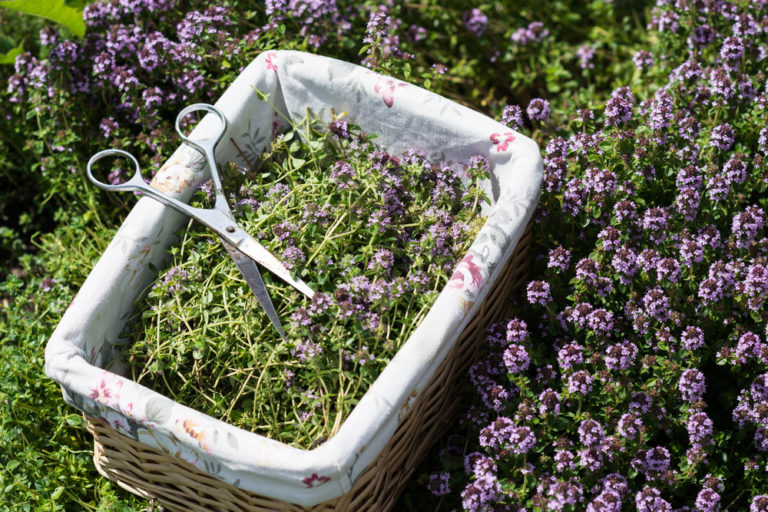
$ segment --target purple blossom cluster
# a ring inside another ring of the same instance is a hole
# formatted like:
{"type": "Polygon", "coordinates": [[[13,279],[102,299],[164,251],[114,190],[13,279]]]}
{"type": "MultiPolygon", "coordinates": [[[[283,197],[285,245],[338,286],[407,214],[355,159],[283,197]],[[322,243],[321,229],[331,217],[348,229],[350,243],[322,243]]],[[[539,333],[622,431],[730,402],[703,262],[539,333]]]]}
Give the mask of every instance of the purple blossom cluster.
{"type": "Polygon", "coordinates": [[[94,2],[85,7],[84,18],[89,28],[88,36],[80,41],[45,39],[51,49],[47,61],[38,60],[27,53],[17,58],[15,75],[8,80],[12,102],[31,101],[40,94],[52,98],[55,83],[61,82],[63,89],[85,98],[97,96],[113,98],[111,111],[105,112],[99,127],[105,138],[113,137],[118,125],[137,123],[140,119],[153,130],[158,126],[160,111],[164,109],[176,110],[178,105],[193,98],[209,99],[211,90],[203,86],[207,73],[201,64],[204,56],[209,59],[239,52],[238,46],[227,31],[231,24],[228,8],[213,6],[186,12],[173,24],[173,19],[179,16],[172,0],[137,0],[129,2],[94,2]],[[162,20],[162,26],[170,28],[163,32],[158,31],[156,23],[146,17],[162,20]]]}
{"type": "Polygon", "coordinates": [[[527,27],[520,27],[513,32],[510,37],[511,41],[517,45],[523,47],[533,43],[541,43],[547,39],[550,33],[541,21],[535,21],[530,23],[527,27]]]}
{"type": "MultiPolygon", "coordinates": [[[[768,250],[764,195],[767,185],[768,129],[760,124],[768,107],[768,89],[759,56],[767,53],[763,3],[697,2],[691,3],[660,0],[652,10],[650,28],[659,41],[634,55],[634,64],[644,75],[661,77],[651,89],[637,82],[614,90],[605,104],[604,115],[575,106],[547,105],[546,115],[539,100],[527,113],[532,122],[558,118],[561,109],[578,120],[576,133],[542,124],[545,140],[542,198],[536,220],[539,231],[537,265],[521,295],[515,324],[527,324],[525,340],[491,342],[492,355],[474,368],[485,368],[486,379],[471,379],[479,397],[507,395],[507,403],[485,400],[466,414],[467,423],[481,430],[503,417],[505,432],[528,426],[537,439],[523,460],[506,445],[482,446],[496,468],[509,468],[507,473],[493,472],[509,489],[508,496],[485,504],[485,510],[508,509],[619,511],[768,510],[765,458],[768,448],[768,300],[768,250]]],[[[576,55],[587,68],[593,56],[586,48],[576,55]]],[[[504,114],[508,123],[517,110],[504,114]]]]}

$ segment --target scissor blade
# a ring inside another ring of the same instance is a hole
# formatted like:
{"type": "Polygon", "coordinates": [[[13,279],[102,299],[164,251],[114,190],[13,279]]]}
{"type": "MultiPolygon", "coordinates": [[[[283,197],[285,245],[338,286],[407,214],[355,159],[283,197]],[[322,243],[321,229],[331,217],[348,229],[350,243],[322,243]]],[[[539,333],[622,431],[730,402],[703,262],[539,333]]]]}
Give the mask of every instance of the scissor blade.
{"type": "Polygon", "coordinates": [[[292,286],[311,299],[315,292],[305,283],[300,279],[294,279],[283,263],[273,255],[263,246],[251,237],[249,236],[240,240],[234,247],[254,261],[262,265],[268,270],[284,281],[292,286]]]}
{"type": "Polygon", "coordinates": [[[254,294],[270,320],[284,341],[288,340],[267,290],[265,284],[255,261],[246,256],[226,241],[222,241],[228,253],[237,266],[244,277],[249,287],[254,294]]]}

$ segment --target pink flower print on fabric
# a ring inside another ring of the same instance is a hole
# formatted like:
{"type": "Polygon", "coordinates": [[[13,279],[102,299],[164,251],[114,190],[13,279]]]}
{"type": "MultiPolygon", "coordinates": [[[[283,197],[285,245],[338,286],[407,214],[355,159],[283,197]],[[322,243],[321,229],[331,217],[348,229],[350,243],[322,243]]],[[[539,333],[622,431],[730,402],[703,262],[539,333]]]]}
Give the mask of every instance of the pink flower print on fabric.
{"type": "Polygon", "coordinates": [[[405,87],[407,84],[383,77],[378,77],[376,84],[374,86],[374,92],[381,96],[386,106],[390,108],[394,105],[395,93],[398,87],[405,87]]]}
{"type": "Polygon", "coordinates": [[[483,284],[483,280],[481,272],[481,267],[475,263],[472,255],[468,254],[461,260],[448,283],[448,287],[464,290],[476,290],[481,288],[483,284]]]}
{"type": "Polygon", "coordinates": [[[497,152],[505,152],[509,148],[509,144],[515,140],[515,136],[513,132],[505,132],[503,133],[492,133],[489,138],[495,147],[497,152]]]}
{"type": "Polygon", "coordinates": [[[309,477],[302,479],[302,481],[306,486],[308,488],[312,488],[322,484],[326,483],[331,480],[329,476],[318,476],[315,472],[309,477]]]}
{"type": "Polygon", "coordinates": [[[96,387],[91,388],[89,396],[94,401],[110,407],[117,407],[119,400],[119,394],[124,384],[122,380],[116,375],[105,370],[101,375],[99,383],[96,387]]]}
{"type": "Polygon", "coordinates": [[[277,74],[277,63],[276,65],[277,54],[274,52],[268,52],[265,60],[267,64],[267,70],[269,70],[273,71],[277,74]]]}

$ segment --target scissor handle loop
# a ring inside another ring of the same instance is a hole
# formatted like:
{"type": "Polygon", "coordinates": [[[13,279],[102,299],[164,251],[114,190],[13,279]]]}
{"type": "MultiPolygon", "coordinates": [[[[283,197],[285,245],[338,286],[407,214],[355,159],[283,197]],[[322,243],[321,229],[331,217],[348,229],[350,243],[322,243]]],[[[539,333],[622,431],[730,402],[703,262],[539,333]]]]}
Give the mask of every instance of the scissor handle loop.
{"type": "Polygon", "coordinates": [[[190,145],[203,152],[212,154],[215,146],[222,138],[227,129],[227,120],[223,113],[216,107],[210,104],[202,103],[197,103],[188,106],[181,110],[176,118],[175,124],[175,128],[182,141],[190,145]],[[201,110],[215,114],[221,123],[221,129],[215,137],[197,141],[193,140],[185,135],[182,130],[180,124],[183,119],[189,114],[201,110]]]}
{"type": "Polygon", "coordinates": [[[98,152],[91,157],[87,164],[87,176],[92,183],[103,190],[115,191],[146,190],[148,187],[142,177],[138,160],[131,154],[123,150],[117,149],[106,149],[98,152]],[[93,164],[104,157],[116,156],[126,158],[132,161],[135,169],[133,176],[127,181],[116,184],[110,184],[101,181],[94,176],[92,169],[93,164]]]}

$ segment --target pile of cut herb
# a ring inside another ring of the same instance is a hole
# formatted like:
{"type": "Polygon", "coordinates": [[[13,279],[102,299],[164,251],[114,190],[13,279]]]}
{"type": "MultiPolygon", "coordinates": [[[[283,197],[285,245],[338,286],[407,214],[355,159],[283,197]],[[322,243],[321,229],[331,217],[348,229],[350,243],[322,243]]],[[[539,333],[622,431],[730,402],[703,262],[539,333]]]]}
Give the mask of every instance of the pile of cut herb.
{"type": "MultiPolygon", "coordinates": [[[[489,162],[481,156],[471,159],[464,184],[448,164],[430,162],[415,150],[396,158],[380,150],[356,128],[339,119],[328,125],[306,121],[277,137],[250,170],[230,166],[223,174],[224,186],[238,222],[317,292],[311,300],[266,271],[261,272],[288,337],[287,343],[278,334],[213,232],[192,221],[181,235],[181,243],[170,249],[172,261],[137,308],[139,319],[131,324],[129,338],[134,341],[124,349],[134,380],[180,403],[242,428],[300,447],[309,447],[335,434],[346,416],[426,314],[458,261],[463,257],[481,225],[480,207],[487,199],[478,184],[488,178],[489,162]]],[[[210,202],[210,188],[203,187],[192,202],[201,207],[210,202]]]]}

